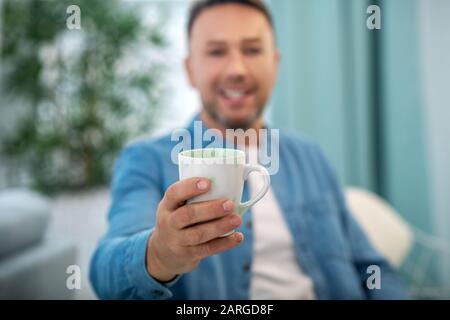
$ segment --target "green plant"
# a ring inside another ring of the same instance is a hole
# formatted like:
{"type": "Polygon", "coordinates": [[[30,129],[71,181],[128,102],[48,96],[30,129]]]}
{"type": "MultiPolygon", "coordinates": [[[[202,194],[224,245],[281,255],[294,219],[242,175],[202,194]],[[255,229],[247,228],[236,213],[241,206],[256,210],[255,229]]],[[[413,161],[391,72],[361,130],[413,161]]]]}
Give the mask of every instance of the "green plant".
{"type": "Polygon", "coordinates": [[[7,0],[2,3],[2,38],[1,57],[4,91],[8,93],[9,99],[14,100],[26,109],[14,132],[3,144],[2,153],[21,164],[32,178],[34,186],[42,191],[49,192],[90,187],[107,183],[110,177],[111,168],[118,151],[128,139],[151,129],[161,97],[161,80],[164,74],[164,64],[152,58],[163,52],[166,42],[163,35],[163,26],[160,20],[147,27],[136,4],[119,1],[84,0],[64,1],[32,0],[28,1],[7,0]],[[81,30],[70,30],[66,27],[67,7],[74,4],[81,8],[81,30]]]}

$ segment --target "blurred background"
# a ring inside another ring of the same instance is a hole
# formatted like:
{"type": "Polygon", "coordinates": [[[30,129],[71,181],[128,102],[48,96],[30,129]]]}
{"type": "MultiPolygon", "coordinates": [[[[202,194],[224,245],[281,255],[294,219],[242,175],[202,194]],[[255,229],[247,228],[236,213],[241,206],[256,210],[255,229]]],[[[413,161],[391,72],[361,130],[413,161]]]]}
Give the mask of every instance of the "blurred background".
{"type": "MultiPolygon", "coordinates": [[[[88,262],[97,240],[105,232],[109,197],[108,187],[115,156],[126,143],[167,132],[185,125],[200,107],[196,92],[189,88],[183,69],[183,61],[186,51],[185,27],[190,0],[174,1],[0,0],[0,298],[39,298],[96,299],[88,280],[88,262]],[[80,289],[67,290],[68,265],[79,265],[82,280],[80,289]],[[80,29],[69,29],[66,22],[74,12],[66,10],[71,4],[80,7],[80,29]]],[[[350,190],[364,190],[388,207],[400,229],[380,228],[368,231],[382,251],[392,249],[396,243],[406,243],[394,260],[413,298],[439,299],[450,298],[450,186],[450,128],[447,124],[450,116],[450,0],[266,0],[274,15],[278,43],[282,56],[278,82],[265,117],[273,127],[293,129],[311,136],[320,144],[334,166],[356,210],[358,202],[350,190]],[[366,25],[368,5],[378,5],[381,10],[381,30],[369,30],[366,25]]]]}

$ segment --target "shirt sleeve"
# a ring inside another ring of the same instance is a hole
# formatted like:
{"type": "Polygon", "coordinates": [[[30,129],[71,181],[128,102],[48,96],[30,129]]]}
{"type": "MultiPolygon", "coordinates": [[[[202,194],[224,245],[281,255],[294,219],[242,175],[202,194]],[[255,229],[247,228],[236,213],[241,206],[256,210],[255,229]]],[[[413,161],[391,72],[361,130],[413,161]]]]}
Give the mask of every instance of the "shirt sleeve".
{"type": "Polygon", "coordinates": [[[158,160],[148,145],[142,143],[125,148],[120,155],[115,167],[112,185],[112,201],[108,216],[109,227],[107,233],[100,241],[91,260],[90,271],[90,280],[99,298],[104,299],[167,299],[172,297],[171,286],[177,281],[179,277],[168,283],[162,283],[151,277],[147,270],[146,261],[147,243],[155,224],[157,207],[163,195],[162,185],[159,177],[160,167],[158,160]]]}
{"type": "Polygon", "coordinates": [[[354,266],[360,278],[360,282],[365,292],[367,299],[407,299],[407,292],[403,284],[398,277],[395,270],[389,263],[372,245],[364,232],[349,210],[344,197],[342,189],[335,174],[333,169],[328,162],[319,147],[316,146],[320,165],[322,166],[322,172],[325,172],[329,183],[332,187],[332,191],[340,212],[342,225],[346,238],[351,249],[352,257],[354,266]],[[370,275],[367,272],[369,266],[375,266],[379,267],[381,278],[381,288],[375,288],[369,289],[367,285],[367,280],[370,275]]]}

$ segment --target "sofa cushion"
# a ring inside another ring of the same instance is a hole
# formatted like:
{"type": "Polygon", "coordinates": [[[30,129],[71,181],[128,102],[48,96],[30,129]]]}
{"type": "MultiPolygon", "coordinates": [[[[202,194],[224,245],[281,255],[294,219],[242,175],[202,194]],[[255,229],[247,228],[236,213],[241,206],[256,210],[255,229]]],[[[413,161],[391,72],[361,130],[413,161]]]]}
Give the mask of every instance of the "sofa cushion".
{"type": "Polygon", "coordinates": [[[0,191],[0,259],[7,255],[11,254],[40,241],[43,237],[49,221],[51,207],[48,199],[33,192],[25,190],[17,189],[13,190],[0,191]]]}

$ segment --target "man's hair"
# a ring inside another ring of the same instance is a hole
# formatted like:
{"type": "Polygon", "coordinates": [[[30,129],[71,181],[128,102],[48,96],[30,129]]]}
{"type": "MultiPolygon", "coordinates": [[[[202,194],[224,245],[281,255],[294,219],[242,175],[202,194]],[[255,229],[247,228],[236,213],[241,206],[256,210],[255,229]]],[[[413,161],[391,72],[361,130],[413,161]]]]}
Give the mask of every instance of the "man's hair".
{"type": "Polygon", "coordinates": [[[201,13],[209,8],[219,5],[228,4],[238,4],[246,6],[253,8],[261,13],[265,16],[271,27],[273,31],[274,29],[273,19],[269,10],[262,0],[199,0],[194,2],[190,10],[188,22],[187,27],[187,32],[188,40],[191,36],[192,28],[196,20],[201,13]]]}

